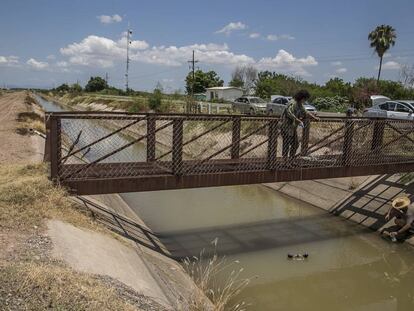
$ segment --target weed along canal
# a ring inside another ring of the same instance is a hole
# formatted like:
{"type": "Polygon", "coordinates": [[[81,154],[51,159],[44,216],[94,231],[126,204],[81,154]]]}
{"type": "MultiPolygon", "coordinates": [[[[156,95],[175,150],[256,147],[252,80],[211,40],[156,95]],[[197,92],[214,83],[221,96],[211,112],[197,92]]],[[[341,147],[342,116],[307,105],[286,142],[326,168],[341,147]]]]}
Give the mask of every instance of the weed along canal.
{"type": "MultiPolygon", "coordinates": [[[[325,211],[261,185],[208,188],[131,193],[120,194],[126,202],[153,231],[157,233],[168,250],[176,257],[198,257],[203,249],[206,258],[215,252],[225,257],[229,267],[222,270],[215,281],[220,286],[225,286],[227,276],[233,271],[240,271],[240,277],[250,279],[249,283],[233,301],[237,302],[244,301],[249,305],[248,310],[402,310],[414,310],[414,250],[408,245],[390,243],[379,238],[377,233],[338,217],[330,215],[325,211]],[[307,258],[288,258],[288,254],[308,254],[307,258]]],[[[61,106],[37,97],[38,102],[48,111],[61,111],[61,106]]],[[[139,145],[128,151],[139,159],[145,156],[145,147],[139,145]]],[[[116,135],[116,140],[122,145],[130,141],[126,136],[116,135]]],[[[104,133],[109,130],[95,123],[95,131],[104,133]]],[[[78,135],[74,131],[73,140],[78,135]]],[[[82,148],[82,136],[79,143],[82,148]]]]}

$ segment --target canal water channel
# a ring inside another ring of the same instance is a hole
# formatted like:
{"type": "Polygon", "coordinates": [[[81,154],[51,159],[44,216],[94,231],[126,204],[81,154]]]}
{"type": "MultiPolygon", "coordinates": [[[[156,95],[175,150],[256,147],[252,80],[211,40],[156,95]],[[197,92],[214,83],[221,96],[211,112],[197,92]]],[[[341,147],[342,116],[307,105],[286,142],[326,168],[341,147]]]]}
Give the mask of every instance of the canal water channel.
{"type": "MultiPolygon", "coordinates": [[[[223,281],[231,270],[244,268],[240,276],[251,280],[249,284],[235,300],[250,304],[249,310],[265,311],[270,310],[362,310],[367,311],[414,310],[414,248],[403,244],[394,244],[383,240],[374,232],[337,217],[329,215],[321,209],[287,197],[262,185],[177,190],[120,194],[123,198],[151,229],[160,234],[165,245],[176,256],[198,256],[202,249],[206,249],[207,255],[212,253],[214,247],[220,255],[225,255],[227,262],[235,262],[233,266],[223,272],[218,278],[223,281]],[[288,260],[287,253],[309,253],[307,260],[288,260]],[[213,246],[212,240],[217,242],[217,247],[213,246]]],[[[38,102],[48,111],[61,111],[61,106],[37,97],[38,102]]],[[[138,146],[134,150],[137,154],[137,159],[141,159],[144,148],[138,146]]],[[[123,144],[129,141],[119,135],[118,140],[123,144]]],[[[97,131],[108,131],[104,127],[97,131]]]]}

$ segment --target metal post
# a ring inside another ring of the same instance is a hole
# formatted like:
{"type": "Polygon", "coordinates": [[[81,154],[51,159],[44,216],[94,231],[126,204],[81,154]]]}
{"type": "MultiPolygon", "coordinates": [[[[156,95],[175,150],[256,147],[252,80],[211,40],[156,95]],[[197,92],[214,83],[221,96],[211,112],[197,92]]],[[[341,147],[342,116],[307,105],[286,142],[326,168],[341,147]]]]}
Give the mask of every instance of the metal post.
{"type": "Polygon", "coordinates": [[[346,120],[345,123],[345,130],[343,147],[342,154],[342,165],[345,166],[349,166],[351,162],[352,146],[354,127],[354,122],[351,120],[346,120]]]}
{"type": "Polygon", "coordinates": [[[374,150],[381,147],[382,146],[384,133],[385,125],[384,120],[375,120],[374,123],[373,134],[372,139],[371,150],[374,150]]]}
{"type": "Polygon", "coordinates": [[[278,129],[277,130],[278,120],[274,119],[269,122],[268,133],[268,142],[267,163],[267,168],[270,170],[274,170],[276,167],[277,159],[278,129]]]}
{"type": "Polygon", "coordinates": [[[151,162],[155,161],[156,153],[156,121],[154,117],[153,116],[149,116],[147,120],[147,162],[151,162]]]}
{"type": "Polygon", "coordinates": [[[235,116],[234,118],[233,116],[232,129],[232,137],[231,154],[231,158],[234,159],[238,159],[240,154],[240,141],[241,123],[241,119],[239,116],[235,116]]]}
{"type": "Polygon", "coordinates": [[[60,119],[52,115],[50,117],[50,151],[51,173],[51,179],[55,182],[59,180],[60,157],[61,151],[61,132],[60,134],[61,128],[60,119]]]}
{"type": "Polygon", "coordinates": [[[181,174],[182,166],[182,160],[183,138],[183,119],[177,119],[173,121],[173,132],[172,153],[172,168],[173,172],[176,176],[181,174]]]}
{"type": "Polygon", "coordinates": [[[308,151],[309,143],[310,129],[310,125],[311,123],[309,119],[305,119],[303,123],[304,125],[302,133],[302,142],[301,151],[301,155],[306,155],[308,151]]]}
{"type": "Polygon", "coordinates": [[[45,120],[46,138],[44,152],[44,156],[43,161],[46,162],[50,162],[50,149],[51,145],[50,138],[51,135],[50,130],[51,124],[50,119],[50,115],[46,114],[48,115],[45,115],[45,120]]]}

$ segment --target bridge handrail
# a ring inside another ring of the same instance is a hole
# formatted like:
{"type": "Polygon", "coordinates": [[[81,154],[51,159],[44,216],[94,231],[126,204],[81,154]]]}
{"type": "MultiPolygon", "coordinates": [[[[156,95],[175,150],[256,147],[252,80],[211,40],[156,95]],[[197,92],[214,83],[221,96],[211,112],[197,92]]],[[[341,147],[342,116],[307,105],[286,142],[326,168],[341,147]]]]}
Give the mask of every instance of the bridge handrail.
{"type": "MultiPolygon", "coordinates": [[[[101,118],[108,117],[109,118],[115,116],[117,117],[122,116],[132,117],[137,116],[153,117],[161,120],[176,119],[177,117],[186,118],[197,118],[210,120],[213,119],[229,119],[237,117],[247,120],[249,119],[270,120],[281,119],[281,116],[271,115],[257,115],[235,114],[196,114],[174,113],[155,113],[147,112],[139,113],[115,111],[68,111],[52,112],[48,111],[45,113],[49,116],[54,116],[62,118],[87,118],[96,117],[94,118],[103,117],[101,118]]],[[[357,121],[358,120],[377,120],[392,121],[404,123],[414,123],[414,120],[399,119],[376,117],[353,116],[349,117],[345,116],[319,116],[316,114],[320,120],[327,120],[331,121],[336,120],[340,121],[351,120],[357,121]]],[[[317,122],[319,121],[311,120],[311,122],[317,122]]]]}

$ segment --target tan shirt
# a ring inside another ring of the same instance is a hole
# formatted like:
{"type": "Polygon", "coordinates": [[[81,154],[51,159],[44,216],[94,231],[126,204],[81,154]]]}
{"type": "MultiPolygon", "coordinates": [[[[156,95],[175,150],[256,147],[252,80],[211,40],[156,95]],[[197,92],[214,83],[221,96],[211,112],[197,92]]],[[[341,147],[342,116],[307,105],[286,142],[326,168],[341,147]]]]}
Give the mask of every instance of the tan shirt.
{"type": "Polygon", "coordinates": [[[406,222],[411,224],[411,225],[414,229],[414,203],[413,203],[408,206],[407,211],[405,216],[406,218],[406,222]]]}

